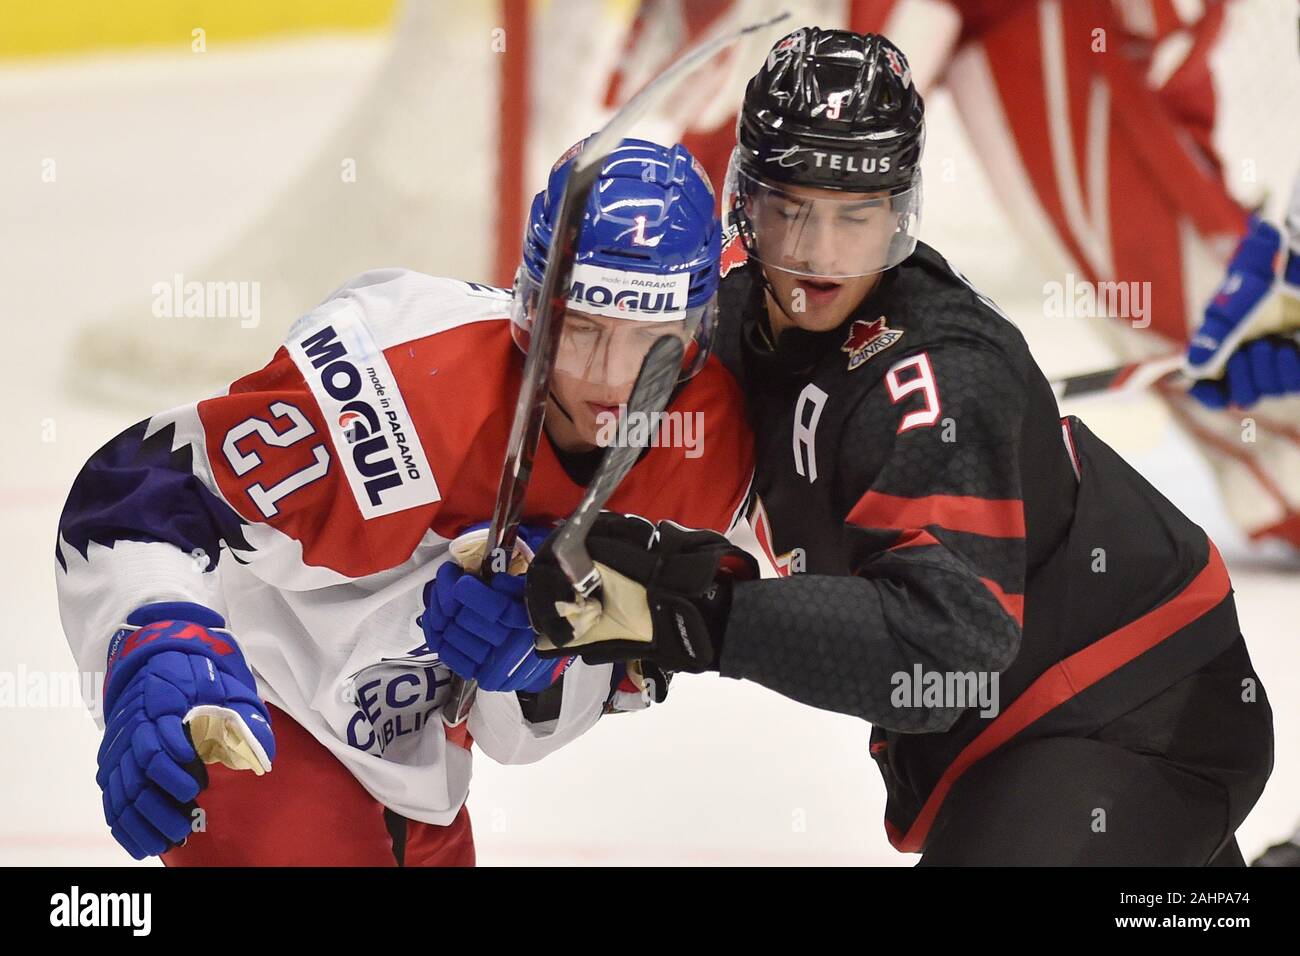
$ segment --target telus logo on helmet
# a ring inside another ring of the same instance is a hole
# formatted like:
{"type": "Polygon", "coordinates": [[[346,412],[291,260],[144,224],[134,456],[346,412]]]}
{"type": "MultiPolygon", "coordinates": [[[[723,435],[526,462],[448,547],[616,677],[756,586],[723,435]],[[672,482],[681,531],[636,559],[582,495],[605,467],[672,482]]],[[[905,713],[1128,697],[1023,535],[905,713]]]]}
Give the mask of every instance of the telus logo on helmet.
{"type": "Polygon", "coordinates": [[[818,168],[826,167],[835,170],[841,170],[851,173],[863,173],[888,172],[892,166],[891,156],[874,157],[863,157],[852,154],[828,153],[813,150],[812,155],[818,168]]]}
{"type": "Polygon", "coordinates": [[[828,169],[850,173],[865,174],[890,172],[893,164],[891,156],[874,156],[866,157],[850,153],[831,153],[822,151],[803,149],[795,145],[766,156],[764,162],[774,163],[784,168],[795,168],[804,164],[809,156],[813,157],[812,166],[818,169],[828,169]]]}

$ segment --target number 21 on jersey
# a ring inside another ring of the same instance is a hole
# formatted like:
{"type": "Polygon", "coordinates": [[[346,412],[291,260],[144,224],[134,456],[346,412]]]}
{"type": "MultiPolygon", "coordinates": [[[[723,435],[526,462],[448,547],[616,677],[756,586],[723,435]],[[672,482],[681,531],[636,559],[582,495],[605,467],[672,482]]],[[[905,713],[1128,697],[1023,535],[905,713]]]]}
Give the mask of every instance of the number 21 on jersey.
{"type": "MultiPolygon", "coordinates": [[[[253,449],[241,450],[240,442],[256,434],[267,446],[286,448],[315,434],[315,430],[305,415],[296,406],[278,400],[270,405],[271,420],[253,417],[241,421],[228,431],[222,445],[223,452],[236,476],[243,477],[263,464],[262,457],[253,449]],[[277,431],[274,423],[286,421],[289,427],[277,431]]],[[[323,443],[319,443],[312,448],[313,460],[311,464],[267,488],[260,481],[249,485],[246,491],[264,518],[274,517],[279,511],[277,503],[284,497],[325,476],[328,472],[329,455],[323,443]]]]}

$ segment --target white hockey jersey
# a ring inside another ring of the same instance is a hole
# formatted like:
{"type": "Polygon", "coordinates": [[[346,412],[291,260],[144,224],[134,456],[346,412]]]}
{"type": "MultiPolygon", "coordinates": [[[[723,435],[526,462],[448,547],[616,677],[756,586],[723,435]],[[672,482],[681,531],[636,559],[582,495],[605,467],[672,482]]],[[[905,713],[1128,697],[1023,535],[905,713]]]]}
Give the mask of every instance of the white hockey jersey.
{"type": "MultiPolygon", "coordinates": [[[[235,382],[226,393],[149,418],[127,430],[96,452],[76,479],[60,522],[57,571],[62,623],[82,671],[103,672],[108,640],[134,608],[158,601],[191,601],[221,612],[248,660],[263,698],[288,714],[338,757],[377,800],[407,817],[444,826],[453,820],[468,794],[472,742],[498,762],[534,761],[585,732],[608,707],[633,703],[611,666],[574,665],[565,672],[559,717],[536,725],[525,719],[516,694],[479,692],[464,734],[449,739],[440,716],[451,674],[427,648],[417,622],[423,591],[457,534],[491,516],[524,360],[510,334],[508,291],[397,270],[360,275],[296,323],[268,366],[235,382]]],[[[669,409],[703,413],[703,449],[650,448],[608,503],[610,509],[727,533],[739,526],[754,467],[739,387],[713,358],[703,371],[678,391],[669,409]]],[[[524,510],[525,522],[550,525],[569,514],[583,494],[544,440],[539,447],[524,510]]]]}

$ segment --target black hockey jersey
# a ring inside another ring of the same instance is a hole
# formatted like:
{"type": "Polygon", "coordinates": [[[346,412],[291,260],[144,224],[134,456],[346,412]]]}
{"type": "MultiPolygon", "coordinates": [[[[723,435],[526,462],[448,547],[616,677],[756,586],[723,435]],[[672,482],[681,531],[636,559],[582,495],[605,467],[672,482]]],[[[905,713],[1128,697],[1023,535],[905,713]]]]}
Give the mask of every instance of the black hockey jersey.
{"type": "Polygon", "coordinates": [[[898,849],[920,852],[946,794],[966,769],[1015,737],[1091,734],[1218,656],[1240,636],[1227,573],[1209,538],[1076,418],[1060,419],[1053,393],[1017,329],[936,252],[921,243],[837,330],[821,334],[792,329],[771,349],[757,263],[739,264],[723,279],[718,352],[743,382],[757,442],[756,490],[764,507],[756,527],[786,578],[737,584],[720,662],[722,675],[751,679],[803,703],[864,718],[873,724],[871,750],[888,788],[886,828],[898,849]]]}

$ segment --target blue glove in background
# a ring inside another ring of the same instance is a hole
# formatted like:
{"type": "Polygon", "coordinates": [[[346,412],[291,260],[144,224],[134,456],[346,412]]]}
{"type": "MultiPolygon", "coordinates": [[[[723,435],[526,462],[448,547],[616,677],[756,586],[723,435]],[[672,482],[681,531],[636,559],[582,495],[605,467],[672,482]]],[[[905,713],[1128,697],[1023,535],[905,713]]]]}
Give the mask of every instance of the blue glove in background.
{"type": "Polygon", "coordinates": [[[184,719],[195,706],[209,705],[228,708],[241,717],[270,760],[275,750],[267,708],[257,695],[255,681],[221,616],[203,606],[181,603],[146,605],[131,614],[111,642],[104,700],[105,734],[99,750],[96,780],[102,791],[105,816],[114,837],[136,859],[162,853],[186,840],[191,830],[190,812],[200,791],[207,785],[207,773],[192,744],[184,719]]]}
{"type": "Polygon", "coordinates": [[[1262,398],[1300,394],[1300,345],[1295,338],[1268,336],[1244,343],[1229,357],[1224,378],[1216,381],[1198,381],[1191,386],[1188,393],[1208,408],[1221,409],[1231,404],[1241,408],[1249,408],[1262,398]]]}
{"type": "MultiPolygon", "coordinates": [[[[1273,265],[1282,241],[1278,228],[1253,216],[1248,231],[1231,259],[1225,279],[1205,312],[1205,319],[1190,342],[1184,371],[1196,381],[1188,393],[1208,408],[1220,409],[1232,404],[1246,409],[1262,398],[1300,394],[1300,344],[1294,335],[1264,335],[1257,329],[1252,333],[1250,326],[1261,306],[1279,291],[1273,265]]],[[[1282,282],[1300,291],[1300,256],[1289,252],[1282,282]]]]}
{"type": "MultiPolygon", "coordinates": [[[[535,654],[533,633],[524,601],[525,576],[496,573],[489,584],[450,561],[439,566],[435,578],[424,587],[424,611],[419,620],[428,645],[453,672],[467,680],[476,680],[482,690],[539,692],[549,687],[573,659],[543,660],[535,654]]],[[[534,551],[546,539],[549,530],[520,526],[519,535],[534,551]]]]}

